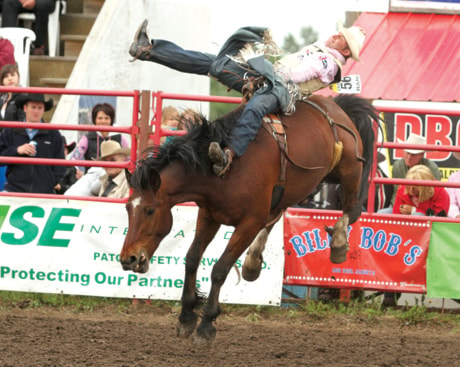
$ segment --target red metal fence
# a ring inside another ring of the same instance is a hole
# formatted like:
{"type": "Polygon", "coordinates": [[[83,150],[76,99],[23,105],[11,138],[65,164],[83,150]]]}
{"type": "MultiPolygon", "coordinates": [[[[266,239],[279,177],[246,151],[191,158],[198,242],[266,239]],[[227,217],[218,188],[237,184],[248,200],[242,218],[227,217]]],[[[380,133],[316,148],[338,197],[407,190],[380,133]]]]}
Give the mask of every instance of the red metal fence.
{"type": "MultiPolygon", "coordinates": [[[[33,159],[33,164],[44,164],[110,167],[125,167],[132,168],[138,156],[148,144],[150,140],[159,145],[161,136],[171,136],[184,134],[184,131],[173,131],[161,127],[161,113],[164,100],[178,100],[212,102],[240,103],[241,98],[227,97],[202,96],[143,91],[112,91],[68,89],[60,88],[14,88],[0,87],[0,91],[58,94],[130,97],[133,101],[132,106],[132,125],[121,127],[108,126],[104,127],[90,125],[64,124],[46,124],[46,129],[85,131],[106,131],[130,134],[132,147],[131,162],[124,164],[111,162],[91,161],[73,161],[50,159],[33,159]]],[[[416,185],[439,186],[460,188],[460,184],[436,181],[410,181],[403,179],[395,179],[375,178],[375,170],[370,177],[370,186],[368,208],[368,212],[363,215],[365,219],[376,223],[380,220],[384,221],[421,222],[459,222],[450,218],[410,218],[399,215],[381,215],[373,212],[375,184],[406,184],[411,183],[416,185]]],[[[390,142],[377,143],[375,149],[381,147],[390,149],[419,148],[428,151],[432,150],[460,152],[460,146],[453,147],[438,145],[412,145],[390,142]]],[[[113,199],[89,197],[72,197],[59,195],[64,199],[100,201],[125,202],[126,199],[113,199]]],[[[12,163],[16,164],[31,163],[32,158],[0,157],[0,163],[12,163]]],[[[339,285],[350,288],[373,289],[382,289],[370,283],[347,283],[339,285]]],[[[28,197],[57,198],[53,195],[16,193],[0,193],[1,195],[28,197]]],[[[314,211],[308,210],[306,215],[313,217],[332,216],[341,214],[338,212],[314,211]]],[[[285,282],[287,284],[318,285],[318,281],[310,276],[299,282],[285,282]]],[[[337,286],[336,277],[325,276],[326,280],[319,283],[324,286],[337,286]]],[[[10,122],[0,121],[0,127],[16,127],[19,122],[10,122]]],[[[21,127],[44,128],[44,124],[21,123],[21,127]]],[[[401,290],[401,286],[395,287],[390,285],[383,288],[389,290],[401,290]]],[[[401,111],[400,107],[396,109],[382,108],[381,112],[394,111],[401,111]]],[[[451,115],[460,116],[460,112],[447,111],[451,115]]],[[[288,214],[293,216],[297,209],[289,209],[288,214]]],[[[407,112],[421,112],[407,109],[407,112]]],[[[285,247],[289,244],[285,240],[285,247]]],[[[286,269],[288,274],[290,269],[286,269]]]]}

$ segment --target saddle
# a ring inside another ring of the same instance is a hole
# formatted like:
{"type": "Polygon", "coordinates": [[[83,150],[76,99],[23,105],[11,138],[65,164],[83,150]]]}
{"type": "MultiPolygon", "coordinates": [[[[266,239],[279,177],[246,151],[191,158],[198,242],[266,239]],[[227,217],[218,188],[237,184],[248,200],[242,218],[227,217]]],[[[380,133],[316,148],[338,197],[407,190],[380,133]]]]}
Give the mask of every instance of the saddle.
{"type": "MultiPolygon", "coordinates": [[[[285,129],[279,115],[275,114],[271,114],[264,116],[262,126],[277,142],[281,153],[280,160],[280,172],[278,180],[273,188],[271,209],[274,209],[278,204],[284,192],[287,161],[288,161],[293,165],[300,168],[308,170],[321,168],[323,167],[305,167],[298,164],[289,156],[288,152],[287,137],[285,129]]],[[[329,166],[329,172],[337,165],[341,158],[343,147],[343,143],[338,140],[338,136],[336,130],[335,125],[330,125],[334,131],[334,135],[336,140],[334,147],[333,158],[330,168],[329,166]]]]}

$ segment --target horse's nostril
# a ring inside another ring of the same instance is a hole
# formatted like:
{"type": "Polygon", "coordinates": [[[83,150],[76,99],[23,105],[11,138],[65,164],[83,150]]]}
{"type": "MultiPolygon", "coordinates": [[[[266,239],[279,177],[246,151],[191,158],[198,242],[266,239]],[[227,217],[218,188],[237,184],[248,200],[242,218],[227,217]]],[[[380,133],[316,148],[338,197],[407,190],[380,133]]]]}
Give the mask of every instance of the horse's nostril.
{"type": "Polygon", "coordinates": [[[136,255],[132,255],[128,257],[123,259],[122,257],[121,262],[121,264],[124,265],[131,265],[136,263],[137,261],[137,257],[136,255]]]}

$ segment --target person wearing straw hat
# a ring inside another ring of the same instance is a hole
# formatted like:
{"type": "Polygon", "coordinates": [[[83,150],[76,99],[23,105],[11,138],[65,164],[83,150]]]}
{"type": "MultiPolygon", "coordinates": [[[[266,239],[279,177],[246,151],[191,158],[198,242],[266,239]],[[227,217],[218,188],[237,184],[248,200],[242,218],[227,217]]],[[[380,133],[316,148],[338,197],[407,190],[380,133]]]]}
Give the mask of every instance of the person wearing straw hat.
{"type": "Polygon", "coordinates": [[[214,173],[219,176],[224,176],[229,169],[233,159],[244,154],[249,144],[255,137],[262,123],[263,116],[279,110],[289,114],[295,110],[295,103],[304,95],[325,87],[341,80],[341,67],[350,58],[360,62],[360,54],[365,38],[365,31],[359,27],[345,28],[339,21],[338,32],[327,39],[306,47],[294,54],[286,56],[273,65],[264,57],[268,55],[280,55],[280,50],[272,40],[270,30],[262,27],[245,27],[238,30],[227,40],[217,55],[187,50],[169,41],[158,39],[150,39],[147,33],[147,20],[144,20],[135,33],[134,40],[129,49],[129,54],[136,60],[148,61],[160,64],[178,71],[201,75],[210,75],[231,89],[242,92],[248,79],[264,77],[258,89],[251,92],[252,96],[236,123],[223,149],[218,142],[212,142],[209,147],[209,156],[212,163],[214,173]]]}
{"type": "MultiPolygon", "coordinates": [[[[65,159],[64,152],[64,147],[61,134],[56,130],[21,128],[21,122],[19,122],[16,128],[4,128],[0,137],[0,155],[14,157],[65,159]]],[[[9,164],[6,173],[7,182],[4,187],[4,191],[13,192],[21,192],[51,194],[55,194],[55,187],[64,175],[66,170],[65,166],[31,164],[9,164]]],[[[54,104],[52,99],[45,100],[44,94],[22,94],[15,99],[18,108],[23,109],[25,115],[24,122],[39,123],[43,122],[43,118],[44,112],[50,110],[54,104]]]]}
{"type": "MultiPolygon", "coordinates": [[[[129,196],[129,188],[124,168],[108,167],[104,167],[106,174],[100,177],[101,185],[99,193],[99,197],[123,198],[129,196]]],[[[126,162],[129,158],[131,152],[130,148],[122,148],[120,144],[113,140],[106,140],[101,145],[101,156],[96,160],[115,162],[126,162]]]]}

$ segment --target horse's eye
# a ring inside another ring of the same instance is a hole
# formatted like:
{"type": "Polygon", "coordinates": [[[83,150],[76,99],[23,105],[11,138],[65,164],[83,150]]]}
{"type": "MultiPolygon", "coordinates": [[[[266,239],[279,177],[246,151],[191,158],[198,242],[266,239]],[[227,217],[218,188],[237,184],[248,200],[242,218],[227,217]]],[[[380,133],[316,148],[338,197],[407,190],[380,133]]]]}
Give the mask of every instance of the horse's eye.
{"type": "Polygon", "coordinates": [[[145,212],[147,216],[148,215],[152,215],[154,213],[155,209],[151,208],[146,208],[145,212]]]}

